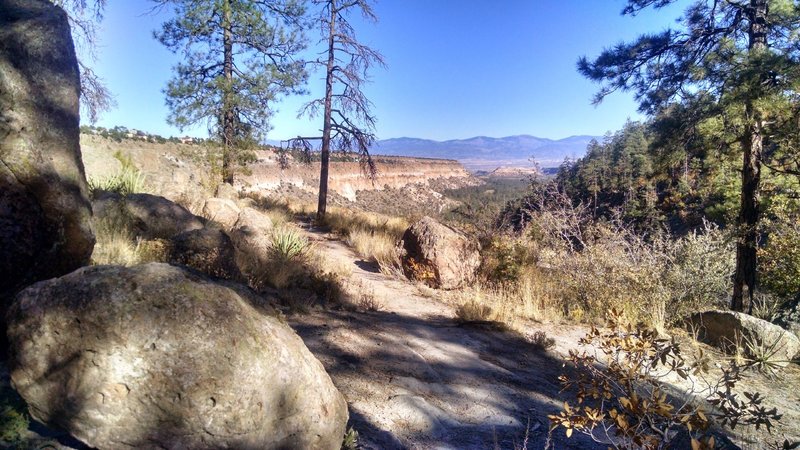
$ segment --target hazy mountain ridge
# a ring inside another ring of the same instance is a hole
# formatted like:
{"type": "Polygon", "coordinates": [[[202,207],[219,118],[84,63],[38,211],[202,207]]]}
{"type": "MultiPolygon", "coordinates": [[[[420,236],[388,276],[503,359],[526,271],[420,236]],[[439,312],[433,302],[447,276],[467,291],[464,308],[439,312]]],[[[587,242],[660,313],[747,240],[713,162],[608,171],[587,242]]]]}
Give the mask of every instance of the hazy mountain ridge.
{"type": "Polygon", "coordinates": [[[378,141],[371,151],[376,154],[453,159],[457,160],[470,170],[491,169],[502,166],[530,166],[532,157],[544,168],[558,166],[566,157],[575,158],[583,156],[591,139],[601,139],[600,137],[580,135],[557,140],[526,135],[517,135],[499,138],[480,136],[471,138],[442,141],[403,137],[378,141]]]}
{"type": "MultiPolygon", "coordinates": [[[[441,141],[409,137],[394,138],[377,141],[370,150],[372,154],[380,155],[418,157],[457,160],[470,170],[493,170],[498,167],[511,166],[531,167],[532,156],[542,168],[558,167],[566,157],[577,158],[584,156],[588,144],[592,139],[603,140],[600,136],[577,135],[557,140],[529,135],[516,135],[498,138],[479,136],[466,139],[457,139],[441,141]]],[[[280,145],[280,141],[268,141],[274,145],[280,145]]]]}

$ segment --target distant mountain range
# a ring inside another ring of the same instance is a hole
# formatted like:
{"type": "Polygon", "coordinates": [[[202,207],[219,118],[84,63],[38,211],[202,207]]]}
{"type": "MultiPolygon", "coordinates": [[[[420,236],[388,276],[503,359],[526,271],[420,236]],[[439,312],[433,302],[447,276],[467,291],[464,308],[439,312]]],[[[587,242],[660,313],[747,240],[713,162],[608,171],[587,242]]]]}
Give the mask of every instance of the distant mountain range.
{"type": "Polygon", "coordinates": [[[373,154],[383,155],[421,157],[458,160],[470,171],[486,170],[490,171],[500,167],[531,167],[531,157],[543,168],[557,167],[566,157],[575,158],[584,156],[588,144],[593,139],[601,140],[601,137],[581,135],[556,140],[526,135],[519,135],[499,138],[481,136],[465,139],[441,141],[406,137],[381,140],[375,143],[371,150],[373,154]]]}

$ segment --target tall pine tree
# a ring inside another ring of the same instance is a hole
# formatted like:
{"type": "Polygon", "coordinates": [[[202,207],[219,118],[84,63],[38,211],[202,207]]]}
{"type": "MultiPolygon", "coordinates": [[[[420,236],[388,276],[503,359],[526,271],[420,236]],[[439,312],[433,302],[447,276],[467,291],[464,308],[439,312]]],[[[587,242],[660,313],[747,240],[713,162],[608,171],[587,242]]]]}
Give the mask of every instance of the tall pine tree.
{"type": "Polygon", "coordinates": [[[175,74],[165,89],[167,104],[171,111],[169,122],[181,128],[202,122],[208,122],[211,134],[218,138],[222,147],[222,182],[232,184],[234,180],[235,164],[247,162],[249,145],[264,138],[270,129],[269,121],[274,111],[272,105],[280,95],[301,92],[307,76],[302,62],[295,59],[306,43],[303,33],[304,6],[296,0],[157,0],[158,5],[175,7],[173,18],[165,22],[154,36],[171,51],[183,53],[183,61],[174,68],[175,74]]]}
{"type": "MultiPolygon", "coordinates": [[[[797,32],[800,21],[800,7],[792,0],[695,0],[685,12],[680,29],[668,29],[660,33],[643,35],[633,42],[620,44],[605,50],[593,62],[581,57],[577,67],[584,76],[603,84],[595,100],[599,102],[607,95],[617,90],[631,90],[635,93],[643,112],[656,113],[675,101],[684,100],[699,93],[711,97],[718,105],[717,111],[724,111],[730,131],[737,137],[729,145],[738,147],[741,154],[741,186],[738,224],[740,236],[737,245],[736,268],[731,306],[735,310],[743,311],[743,296],[746,286],[751,302],[756,288],[758,229],[761,213],[759,203],[762,167],[766,153],[784,153],[791,152],[771,137],[780,134],[797,116],[800,75],[800,42],[797,32]]],[[[672,4],[677,0],[629,0],[622,14],[635,15],[647,7],[660,8],[672,4]]]]}

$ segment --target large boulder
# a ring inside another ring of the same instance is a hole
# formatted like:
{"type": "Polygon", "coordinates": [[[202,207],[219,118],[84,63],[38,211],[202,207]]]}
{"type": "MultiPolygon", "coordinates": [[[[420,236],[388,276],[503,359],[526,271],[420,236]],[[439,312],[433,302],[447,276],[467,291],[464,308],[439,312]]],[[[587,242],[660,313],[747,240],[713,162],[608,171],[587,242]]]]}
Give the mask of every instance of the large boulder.
{"type": "Polygon", "coordinates": [[[88,263],[95,242],[91,224],[91,208],[79,143],[79,72],[67,17],[64,11],[45,0],[0,0],[0,274],[0,301],[14,291],[34,281],[61,275],[88,263]]]}
{"type": "Polygon", "coordinates": [[[204,220],[194,215],[184,207],[163,197],[144,193],[129,194],[124,196],[114,193],[103,193],[92,202],[95,216],[95,222],[99,225],[103,223],[126,227],[132,231],[136,236],[146,239],[170,239],[179,234],[190,231],[204,228],[204,220]]]}
{"type": "Polygon", "coordinates": [[[738,349],[750,356],[768,355],[770,360],[780,365],[786,365],[790,361],[800,355],[800,339],[789,331],[767,321],[739,312],[714,310],[695,314],[689,317],[686,325],[696,333],[699,340],[719,348],[727,352],[734,352],[738,349]]]}
{"type": "Polygon", "coordinates": [[[432,287],[444,289],[455,289],[474,280],[477,269],[480,264],[479,245],[460,232],[442,224],[426,216],[406,230],[399,244],[400,254],[404,271],[408,278],[424,282],[432,287]]]}
{"type": "Polygon", "coordinates": [[[207,219],[218,223],[227,229],[231,229],[235,224],[239,217],[240,210],[235,201],[229,199],[217,198],[210,198],[205,201],[202,211],[203,216],[207,219]]]}
{"type": "Polygon", "coordinates": [[[798,297],[784,304],[778,312],[775,317],[774,323],[791,332],[800,339],[800,294],[798,297]]]}
{"type": "Polygon", "coordinates": [[[188,266],[214,277],[232,280],[241,280],[242,276],[236,264],[236,256],[233,244],[228,235],[221,230],[212,228],[204,228],[181,233],[173,238],[169,259],[170,263],[188,266]]]}
{"type": "Polygon", "coordinates": [[[88,266],[65,276],[35,284],[19,293],[9,312],[10,372],[13,386],[27,402],[33,418],[66,431],[94,448],[275,449],[339,449],[348,417],[346,403],[319,362],[299,338],[246,288],[220,285],[194,273],[170,265],[154,263],[128,268],[116,266],[88,266]]]}

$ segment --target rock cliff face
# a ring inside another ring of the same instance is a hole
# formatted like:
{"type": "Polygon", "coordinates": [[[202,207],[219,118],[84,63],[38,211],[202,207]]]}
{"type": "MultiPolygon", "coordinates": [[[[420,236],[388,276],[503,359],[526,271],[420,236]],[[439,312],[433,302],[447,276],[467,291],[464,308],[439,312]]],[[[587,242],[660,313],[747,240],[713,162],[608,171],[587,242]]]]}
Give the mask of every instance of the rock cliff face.
{"type": "MultiPolygon", "coordinates": [[[[82,135],[81,141],[88,178],[97,179],[109,176],[122,168],[122,160],[127,160],[145,174],[146,191],[186,204],[203,192],[203,198],[213,196],[213,190],[217,183],[205,156],[209,149],[203,146],[169,143],[161,144],[127,139],[119,142],[93,135],[82,135]]],[[[359,192],[372,192],[413,187],[416,194],[420,189],[431,191],[480,184],[459,162],[450,160],[385,156],[376,156],[378,175],[374,182],[362,173],[359,162],[336,160],[331,162],[329,188],[331,195],[341,197],[344,201],[354,202],[359,199],[359,192]]],[[[288,168],[281,169],[278,156],[274,151],[264,150],[257,152],[257,161],[248,167],[250,175],[236,174],[236,188],[241,191],[262,194],[300,193],[311,199],[316,195],[319,183],[319,163],[304,164],[291,160],[288,168]]]]}
{"type": "MultiPolygon", "coordinates": [[[[375,156],[378,172],[377,178],[373,181],[363,173],[359,163],[355,161],[332,161],[329,176],[329,189],[350,201],[357,201],[359,191],[370,191],[390,189],[400,189],[410,185],[419,184],[427,185],[434,180],[448,180],[456,187],[475,183],[474,179],[461,164],[454,160],[383,156],[375,156]]],[[[288,169],[281,170],[274,152],[264,151],[259,153],[258,161],[250,167],[252,174],[241,179],[242,190],[260,192],[277,190],[283,185],[291,185],[300,189],[316,193],[319,185],[319,163],[315,162],[307,165],[293,162],[288,169]]]]}

